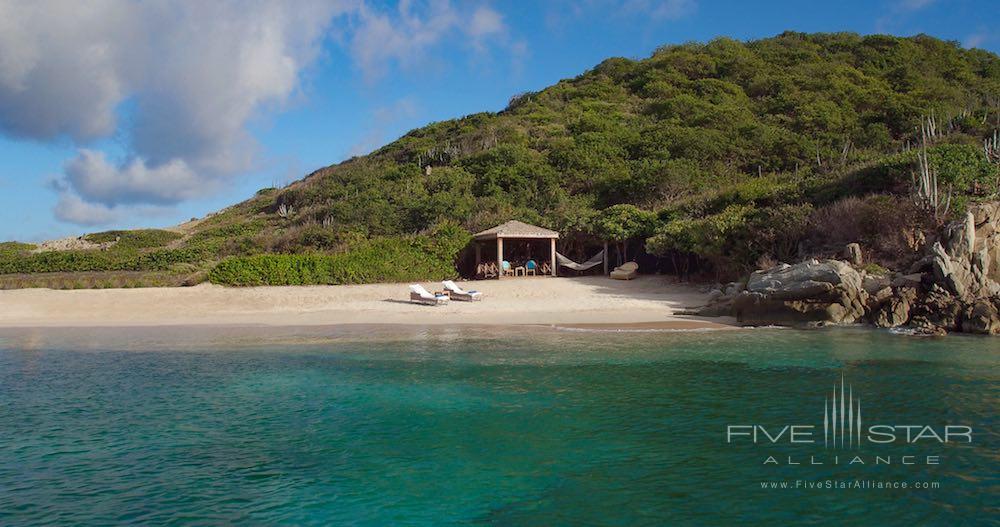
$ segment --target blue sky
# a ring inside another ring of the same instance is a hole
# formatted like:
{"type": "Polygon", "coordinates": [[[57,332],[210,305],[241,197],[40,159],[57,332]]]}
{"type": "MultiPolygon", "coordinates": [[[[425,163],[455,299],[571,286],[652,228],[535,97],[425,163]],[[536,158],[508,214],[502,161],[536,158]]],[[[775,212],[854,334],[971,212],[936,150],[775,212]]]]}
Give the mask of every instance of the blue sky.
{"type": "Polygon", "coordinates": [[[658,45],[708,40],[719,35],[752,40],[786,31],[927,34],[996,52],[1000,51],[1000,10],[990,1],[900,0],[829,3],[614,0],[475,2],[442,1],[366,2],[356,0],[227,3],[167,2],[151,7],[126,0],[105,0],[82,7],[58,0],[23,3],[0,0],[0,238],[33,241],[112,228],[172,225],[240,201],[262,187],[285,184],[316,169],[371,150],[422,124],[472,113],[501,110],[513,94],[538,89],[580,73],[610,56],[647,57],[658,45]]]}

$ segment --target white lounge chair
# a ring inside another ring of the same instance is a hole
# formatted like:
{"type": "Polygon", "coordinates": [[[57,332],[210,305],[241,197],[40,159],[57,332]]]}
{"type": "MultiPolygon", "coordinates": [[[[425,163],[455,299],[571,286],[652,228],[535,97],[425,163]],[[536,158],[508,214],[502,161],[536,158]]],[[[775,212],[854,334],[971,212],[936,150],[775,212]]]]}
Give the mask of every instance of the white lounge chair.
{"type": "Polygon", "coordinates": [[[628,262],[616,268],[609,274],[612,279],[625,280],[632,280],[637,274],[638,264],[634,262],[628,262]]]}
{"type": "Polygon", "coordinates": [[[447,304],[450,300],[449,295],[436,295],[429,292],[422,286],[418,284],[409,285],[410,293],[410,300],[413,302],[429,305],[438,305],[447,304]]]}
{"type": "Polygon", "coordinates": [[[446,291],[448,291],[451,298],[463,301],[478,301],[482,300],[483,296],[482,292],[472,290],[466,291],[450,280],[446,280],[441,282],[446,291]]]}

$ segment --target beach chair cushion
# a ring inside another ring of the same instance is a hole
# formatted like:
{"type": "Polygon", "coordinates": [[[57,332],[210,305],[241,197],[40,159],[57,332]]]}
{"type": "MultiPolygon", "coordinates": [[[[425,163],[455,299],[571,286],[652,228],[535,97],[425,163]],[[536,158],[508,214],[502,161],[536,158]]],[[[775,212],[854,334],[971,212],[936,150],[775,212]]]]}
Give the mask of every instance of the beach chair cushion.
{"type": "Polygon", "coordinates": [[[451,280],[446,280],[441,282],[446,291],[450,292],[452,296],[459,300],[478,300],[482,297],[482,293],[474,290],[464,290],[451,280]]]}
{"type": "Polygon", "coordinates": [[[614,269],[610,274],[610,278],[621,280],[630,280],[636,277],[638,268],[638,264],[634,262],[628,262],[614,269]]]}

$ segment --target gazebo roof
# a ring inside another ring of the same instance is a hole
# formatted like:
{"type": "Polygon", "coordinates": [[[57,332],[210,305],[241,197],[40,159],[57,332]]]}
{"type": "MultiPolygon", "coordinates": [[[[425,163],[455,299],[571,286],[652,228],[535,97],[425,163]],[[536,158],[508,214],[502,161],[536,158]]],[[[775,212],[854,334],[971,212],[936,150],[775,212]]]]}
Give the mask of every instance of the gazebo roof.
{"type": "Polygon", "coordinates": [[[495,227],[478,233],[474,235],[474,239],[482,241],[500,238],[530,238],[555,239],[559,237],[558,232],[547,229],[515,220],[511,220],[495,227]]]}

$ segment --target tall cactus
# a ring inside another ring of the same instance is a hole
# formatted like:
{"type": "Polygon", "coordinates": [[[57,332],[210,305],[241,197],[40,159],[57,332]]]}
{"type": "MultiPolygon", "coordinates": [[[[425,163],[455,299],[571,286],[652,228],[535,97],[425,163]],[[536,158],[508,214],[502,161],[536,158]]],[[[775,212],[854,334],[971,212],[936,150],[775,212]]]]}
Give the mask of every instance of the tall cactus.
{"type": "Polygon", "coordinates": [[[928,131],[925,127],[922,133],[920,149],[917,154],[919,173],[912,173],[913,187],[913,196],[916,203],[927,211],[933,214],[934,220],[940,224],[950,207],[951,195],[951,188],[945,196],[939,190],[938,186],[937,171],[929,162],[927,151],[928,131]]]}

